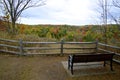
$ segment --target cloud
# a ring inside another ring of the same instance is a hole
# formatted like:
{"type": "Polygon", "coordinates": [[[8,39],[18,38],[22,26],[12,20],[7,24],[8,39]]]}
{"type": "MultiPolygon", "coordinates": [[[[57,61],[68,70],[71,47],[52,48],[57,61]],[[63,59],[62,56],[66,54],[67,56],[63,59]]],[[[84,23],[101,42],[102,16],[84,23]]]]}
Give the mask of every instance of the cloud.
{"type": "Polygon", "coordinates": [[[93,4],[95,0],[47,0],[46,4],[47,5],[36,8],[33,8],[28,10],[24,12],[23,16],[21,18],[21,23],[30,24],[64,24],[77,25],[92,24],[92,18],[90,17],[96,13],[91,9],[95,6],[91,5],[93,4]]]}

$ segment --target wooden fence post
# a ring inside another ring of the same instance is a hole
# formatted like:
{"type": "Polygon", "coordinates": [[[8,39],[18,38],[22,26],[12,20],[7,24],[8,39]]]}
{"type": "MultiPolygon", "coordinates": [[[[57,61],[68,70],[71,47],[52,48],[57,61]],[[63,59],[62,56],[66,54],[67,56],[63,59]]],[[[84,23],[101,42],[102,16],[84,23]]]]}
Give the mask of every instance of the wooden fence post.
{"type": "Polygon", "coordinates": [[[98,40],[96,40],[96,54],[98,51],[98,40]]]}
{"type": "Polygon", "coordinates": [[[19,41],[20,51],[20,55],[24,55],[23,48],[23,42],[21,38],[19,41]]]}
{"type": "Polygon", "coordinates": [[[63,48],[64,40],[61,40],[61,54],[63,54],[63,48]]]}

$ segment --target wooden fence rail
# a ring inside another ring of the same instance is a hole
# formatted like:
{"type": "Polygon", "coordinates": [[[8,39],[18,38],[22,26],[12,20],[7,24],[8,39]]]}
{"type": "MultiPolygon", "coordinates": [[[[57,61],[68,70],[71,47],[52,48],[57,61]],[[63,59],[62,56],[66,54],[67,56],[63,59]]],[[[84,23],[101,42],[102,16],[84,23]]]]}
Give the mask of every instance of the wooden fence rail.
{"type": "Polygon", "coordinates": [[[113,60],[114,61],[118,63],[120,63],[120,47],[114,46],[109,45],[101,43],[98,43],[98,45],[103,47],[105,48],[98,48],[99,50],[110,53],[115,53],[115,56],[113,60]],[[117,58],[116,59],[116,57],[117,57],[117,58]]]}
{"type": "Polygon", "coordinates": [[[60,42],[22,42],[25,44],[30,44],[35,45],[33,44],[37,44],[41,45],[39,44],[46,45],[54,45],[55,44],[59,46],[55,47],[57,46],[53,47],[55,46],[51,47],[47,46],[43,47],[35,47],[37,46],[33,47],[24,47],[24,50],[60,50],[59,53],[56,54],[65,54],[64,50],[65,52],[65,48],[66,50],[69,49],[93,49],[90,47],[86,48],[88,47],[84,48],[83,47],[79,48],[81,47],[77,48],[71,47],[73,48],[67,47],[63,47],[67,44],[72,44],[70,45],[74,44],[78,44],[76,45],[81,44],[87,44],[85,45],[90,44],[95,44],[95,42],[66,42],[62,41],[60,42]]]}
{"type": "MultiPolygon", "coordinates": [[[[16,54],[20,54],[20,55],[33,54],[33,53],[26,53],[27,50],[29,52],[29,50],[59,50],[59,52],[57,54],[65,54],[65,52],[64,52],[65,50],[74,50],[74,49],[94,49],[94,47],[96,47],[96,42],[64,42],[63,40],[59,42],[28,42],[28,41],[22,41],[22,40],[17,41],[17,40],[0,39],[0,47],[4,47],[5,49],[1,48],[0,51],[2,51],[2,52],[16,53],[16,54]],[[71,45],[74,45],[75,46],[77,45],[78,46],[79,44],[86,44],[86,45],[89,45],[90,44],[91,45],[91,44],[95,44],[95,46],[94,47],[65,47],[65,45],[71,46],[71,45]],[[14,48],[14,49],[18,49],[17,52],[13,50],[13,51],[9,50],[8,49],[6,50],[6,48],[14,48]],[[40,46],[40,45],[47,45],[47,46],[40,46]],[[51,45],[55,45],[56,44],[57,46],[51,46],[51,45]],[[8,43],[11,43],[11,44],[8,44],[8,43]],[[36,45],[39,45],[39,46],[36,46],[36,45]],[[13,44],[15,44],[14,46],[13,44]],[[35,45],[34,47],[33,45],[35,45]],[[12,43],[14,43],[12,44],[12,43]],[[26,46],[26,45],[28,45],[26,46]],[[69,45],[68,44],[69,44],[69,45]],[[32,46],[31,46],[32,45],[32,46]],[[49,46],[48,45],[49,45],[49,46]]],[[[50,54],[50,52],[49,53],[50,54]]],[[[74,52],[73,52],[74,53],[74,52]]],[[[44,54],[44,53],[43,53],[44,54]]],[[[56,54],[56,53],[55,53],[56,54]]]]}
{"type": "MultiPolygon", "coordinates": [[[[20,40],[14,40],[4,39],[0,39],[0,52],[11,53],[21,55],[39,54],[72,54],[83,53],[87,53],[86,51],[90,52],[90,50],[92,54],[92,51],[99,49],[101,51],[112,53],[115,53],[117,57],[120,57],[120,47],[113,46],[104,44],[102,43],[98,43],[97,41],[93,42],[65,42],[62,40],[59,42],[31,42],[20,40]],[[107,49],[103,48],[105,47],[109,48],[107,49]],[[112,49],[116,49],[114,50],[110,50],[112,49]],[[39,50],[36,52],[34,51],[39,50]],[[109,49],[110,47],[111,49],[109,49]],[[45,51],[46,49],[46,53],[45,51]]],[[[113,60],[117,62],[120,63],[120,60],[115,59],[113,60]]]]}

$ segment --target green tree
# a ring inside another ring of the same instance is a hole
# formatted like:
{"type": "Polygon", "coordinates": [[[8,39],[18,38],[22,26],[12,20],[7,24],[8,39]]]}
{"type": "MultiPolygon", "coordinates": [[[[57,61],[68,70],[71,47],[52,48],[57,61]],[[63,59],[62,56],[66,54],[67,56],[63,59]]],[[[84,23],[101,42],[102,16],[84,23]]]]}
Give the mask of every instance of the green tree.
{"type": "Polygon", "coordinates": [[[46,37],[48,32],[49,32],[49,28],[44,28],[44,27],[41,29],[40,30],[38,33],[38,36],[41,37],[46,37]]]}

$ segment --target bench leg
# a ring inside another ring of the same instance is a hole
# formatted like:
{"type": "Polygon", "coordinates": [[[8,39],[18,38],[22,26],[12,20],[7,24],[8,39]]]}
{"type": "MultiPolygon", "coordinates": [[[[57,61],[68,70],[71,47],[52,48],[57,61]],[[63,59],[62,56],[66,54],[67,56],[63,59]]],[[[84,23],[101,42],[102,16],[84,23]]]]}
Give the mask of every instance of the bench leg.
{"type": "Polygon", "coordinates": [[[68,58],[68,69],[70,69],[71,62],[70,61],[70,55],[68,58]]]}
{"type": "MultiPolygon", "coordinates": [[[[112,62],[112,60],[110,60],[110,67],[111,71],[113,71],[112,62]]],[[[104,61],[104,68],[106,65],[106,61],[104,61]]]]}
{"type": "Polygon", "coordinates": [[[70,69],[70,61],[68,57],[68,69],[70,69]]]}
{"type": "Polygon", "coordinates": [[[70,66],[71,70],[71,74],[73,75],[73,64],[72,62],[70,66]]]}
{"type": "Polygon", "coordinates": [[[112,62],[112,60],[110,60],[110,63],[111,71],[113,71],[112,62]]]}

